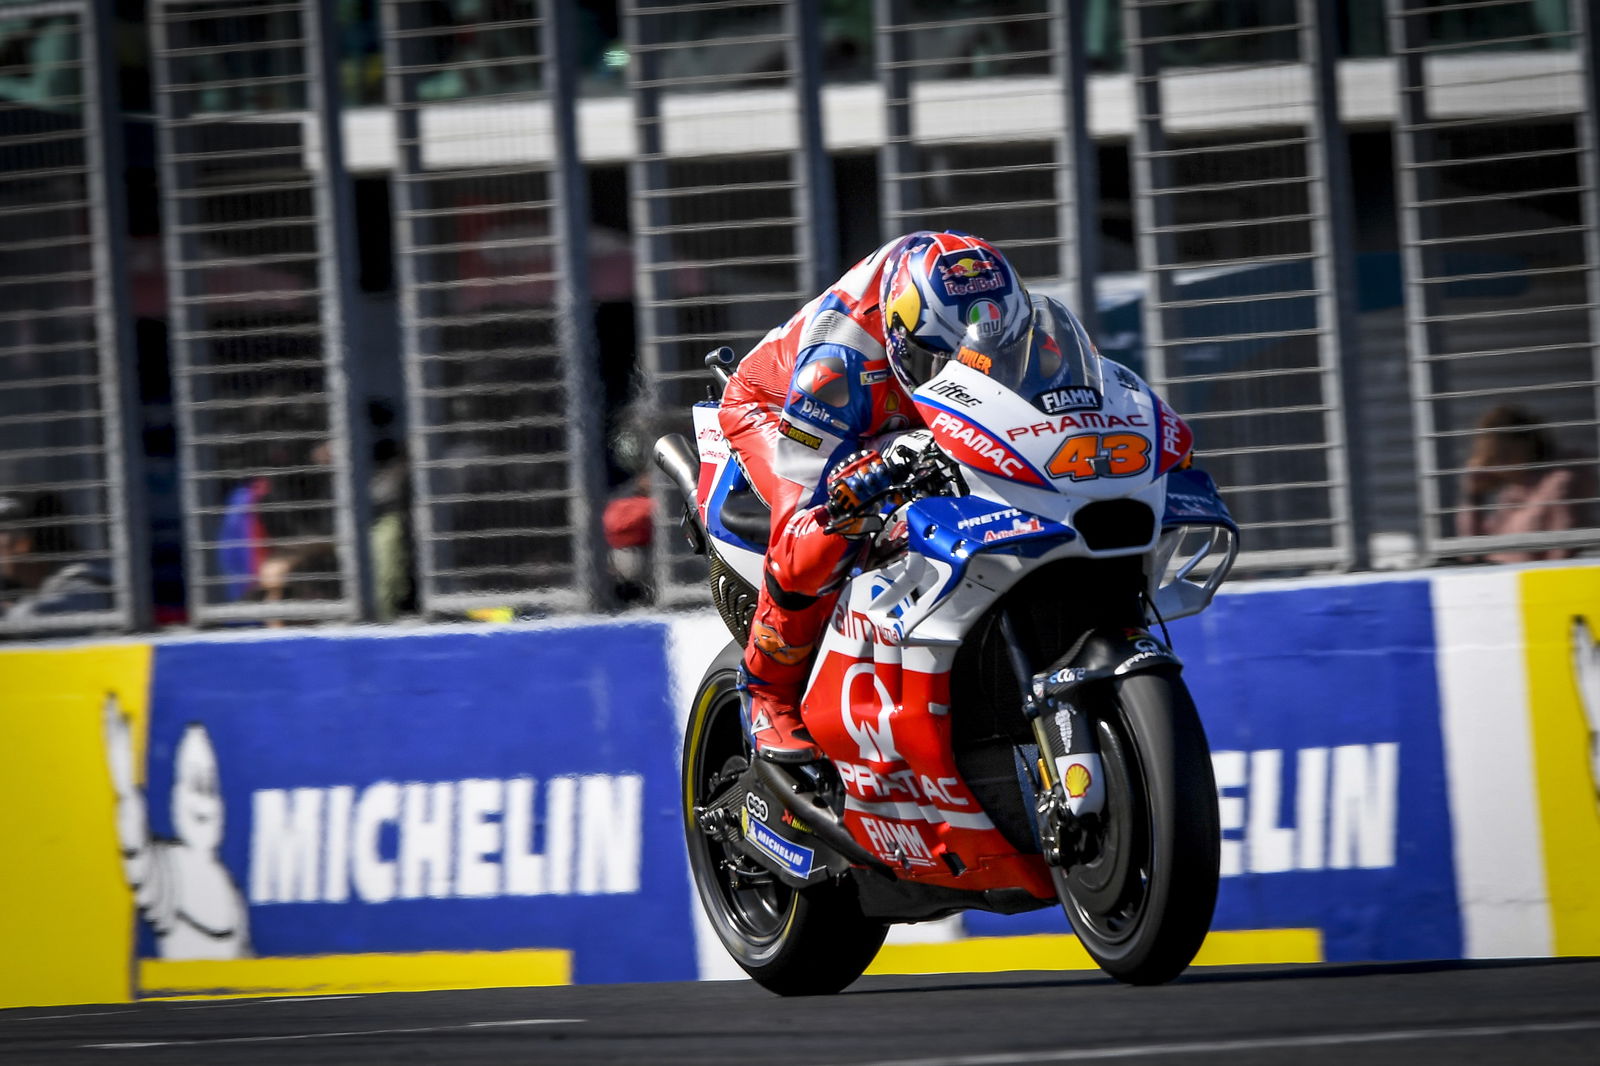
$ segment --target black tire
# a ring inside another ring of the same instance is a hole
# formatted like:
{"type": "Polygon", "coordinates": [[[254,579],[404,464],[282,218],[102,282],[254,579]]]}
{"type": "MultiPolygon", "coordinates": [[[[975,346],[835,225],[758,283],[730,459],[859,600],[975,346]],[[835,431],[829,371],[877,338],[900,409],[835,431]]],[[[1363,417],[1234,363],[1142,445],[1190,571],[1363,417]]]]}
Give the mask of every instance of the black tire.
{"type": "Polygon", "coordinates": [[[684,738],[682,773],[686,839],[691,870],[702,904],[715,931],[736,962],[764,988],[784,996],[835,994],[856,980],[876,956],[888,927],[861,915],[852,881],[824,883],[796,891],[762,872],[735,847],[708,836],[696,825],[695,808],[710,803],[739,777],[751,759],[735,685],[740,649],[731,643],[706,673],[695,696],[684,738]],[[735,868],[755,877],[734,876],[735,868]]]}
{"type": "Polygon", "coordinates": [[[1109,975],[1133,985],[1159,984],[1173,979],[1190,964],[1209,930],[1217,894],[1220,835],[1214,778],[1206,738],[1191,697],[1175,670],[1133,675],[1114,683],[1101,707],[1088,707],[1097,730],[1107,791],[1106,808],[1094,841],[1099,849],[1091,861],[1051,872],[1068,919],[1084,947],[1109,975]]]}

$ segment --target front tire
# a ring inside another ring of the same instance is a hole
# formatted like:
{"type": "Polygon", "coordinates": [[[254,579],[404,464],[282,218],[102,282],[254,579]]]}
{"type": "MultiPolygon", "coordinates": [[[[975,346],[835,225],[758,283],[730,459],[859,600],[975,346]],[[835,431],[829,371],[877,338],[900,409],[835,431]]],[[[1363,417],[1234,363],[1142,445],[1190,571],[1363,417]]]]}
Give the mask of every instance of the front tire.
{"type": "Polygon", "coordinates": [[[1090,711],[1098,737],[1106,788],[1106,806],[1094,836],[1089,860],[1051,872],[1068,919],[1083,945],[1108,974],[1132,985],[1159,984],[1173,979],[1193,960],[1209,930],[1217,894],[1220,834],[1214,778],[1206,738],[1191,697],[1175,670],[1132,675],[1114,682],[1110,698],[1090,711]]]}
{"type": "Polygon", "coordinates": [[[701,830],[694,812],[726,797],[750,763],[751,754],[735,685],[741,648],[731,643],[707,671],[695,696],[685,734],[682,769],[685,829],[690,866],[701,903],[719,938],[741,968],[765,988],[784,996],[833,994],[857,979],[877,954],[888,928],[861,915],[851,880],[823,883],[796,891],[743,855],[735,842],[726,842],[701,830]]]}

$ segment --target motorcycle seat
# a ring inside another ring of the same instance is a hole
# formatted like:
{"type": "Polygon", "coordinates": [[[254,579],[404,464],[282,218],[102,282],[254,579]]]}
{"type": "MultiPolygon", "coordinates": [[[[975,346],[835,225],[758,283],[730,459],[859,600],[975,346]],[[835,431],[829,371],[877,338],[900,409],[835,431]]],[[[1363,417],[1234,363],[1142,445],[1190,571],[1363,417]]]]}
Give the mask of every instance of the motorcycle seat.
{"type": "Polygon", "coordinates": [[[729,493],[720,509],[720,516],[723,526],[748,544],[764,547],[768,545],[771,533],[771,514],[769,508],[752,489],[747,486],[729,493]]]}

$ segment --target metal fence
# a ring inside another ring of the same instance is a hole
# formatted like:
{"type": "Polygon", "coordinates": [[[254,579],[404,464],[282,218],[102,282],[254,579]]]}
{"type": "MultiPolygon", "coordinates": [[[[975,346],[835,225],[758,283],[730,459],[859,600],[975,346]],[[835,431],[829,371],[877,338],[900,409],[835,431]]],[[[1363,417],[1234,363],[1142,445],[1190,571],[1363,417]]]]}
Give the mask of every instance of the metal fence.
{"type": "Polygon", "coordinates": [[[190,618],[199,623],[270,619],[350,619],[361,615],[363,523],[354,510],[366,493],[354,491],[363,427],[350,417],[345,372],[349,204],[338,188],[343,178],[336,92],[324,68],[329,6],[312,0],[152,0],[152,58],[170,317],[170,351],[176,398],[190,618]]]}
{"type": "Polygon", "coordinates": [[[1095,148],[1087,130],[1087,75],[1080,24],[1067,0],[1028,0],[991,11],[972,4],[933,8],[903,0],[875,0],[878,81],[883,95],[884,141],[878,156],[882,227],[887,235],[919,229],[961,229],[981,235],[1001,247],[1032,288],[1057,292],[1083,311],[1092,330],[1098,233],[1095,148]]]}
{"type": "Polygon", "coordinates": [[[1362,543],[1352,517],[1352,483],[1342,391],[1347,362],[1347,292],[1352,228],[1347,183],[1329,180],[1343,172],[1331,43],[1320,30],[1315,0],[1253,4],[1224,29],[1234,47],[1219,61],[1184,61],[1178,7],[1167,0],[1125,0],[1127,50],[1135,111],[1132,156],[1142,274],[1145,361],[1150,379],[1192,424],[1208,469],[1227,487],[1231,506],[1244,531],[1243,569],[1355,564],[1362,543]]]}
{"type": "MultiPolygon", "coordinates": [[[[313,0],[150,0],[149,38],[189,616],[197,624],[604,609],[613,585],[600,535],[607,420],[643,438],[688,424],[688,405],[706,396],[705,351],[725,343],[744,353],[881,239],[922,225],[964,228],[996,241],[1031,282],[1099,318],[1101,350],[1134,364],[1184,413],[1246,532],[1243,573],[1590,554],[1600,547],[1600,142],[1592,0],[1383,0],[1390,56],[1354,22],[1379,0],[954,0],[938,7],[886,0],[848,9],[798,0],[627,0],[610,58],[626,83],[578,71],[574,0],[383,0],[384,107],[341,113],[335,4],[313,0]],[[391,196],[367,238],[393,233],[394,291],[363,293],[361,305],[398,321],[399,349],[353,334],[355,204],[342,153],[345,124],[391,196]],[[631,231],[631,252],[607,246],[608,273],[631,276],[637,350],[598,349],[591,313],[598,263],[586,247],[594,217],[631,231]],[[404,447],[374,451],[363,371],[393,364],[404,447]],[[600,364],[636,366],[634,402],[602,394],[600,364]]],[[[0,631],[148,625],[148,568],[121,185],[108,0],[0,1],[0,631]],[[53,614],[11,607],[56,574],[69,594],[53,614]]],[[[659,604],[703,602],[704,563],[682,549],[672,507],[657,495],[653,592],[659,604]]]]}
{"type": "MultiPolygon", "coordinates": [[[[397,125],[394,207],[409,414],[419,608],[430,614],[500,608],[591,609],[602,604],[598,510],[602,487],[596,364],[588,285],[586,178],[577,158],[571,47],[561,43],[571,7],[556,0],[507,0],[479,17],[457,20],[425,0],[390,0],[383,6],[388,96],[397,125]]],[[[389,481],[405,476],[399,459],[389,481]]]]}
{"type": "Polygon", "coordinates": [[[138,442],[124,435],[121,355],[127,350],[125,278],[111,252],[121,246],[120,124],[95,5],[83,2],[23,3],[0,8],[0,78],[27,88],[0,101],[0,632],[125,627],[145,622],[145,571],[138,567],[142,544],[129,542],[141,519],[135,506],[138,442]]]}
{"type": "MultiPolygon", "coordinates": [[[[630,58],[629,82],[639,143],[631,168],[641,388],[661,427],[688,428],[688,405],[706,397],[705,352],[726,343],[742,355],[833,279],[838,268],[831,182],[821,132],[816,5],[738,0],[698,0],[686,3],[633,1],[624,8],[630,58]]],[[[678,509],[662,500],[657,508],[655,583],[662,602],[704,598],[705,563],[685,552],[675,525],[678,509]]]]}
{"type": "Polygon", "coordinates": [[[1452,26],[1451,13],[1404,0],[1389,0],[1388,14],[1401,103],[1395,133],[1407,287],[1406,319],[1421,487],[1422,534],[1427,556],[1515,559],[1595,545],[1600,517],[1595,485],[1600,451],[1600,280],[1594,26],[1585,23],[1594,6],[1573,0],[1569,22],[1546,19],[1548,5],[1525,2],[1498,5],[1509,22],[1452,26]]]}

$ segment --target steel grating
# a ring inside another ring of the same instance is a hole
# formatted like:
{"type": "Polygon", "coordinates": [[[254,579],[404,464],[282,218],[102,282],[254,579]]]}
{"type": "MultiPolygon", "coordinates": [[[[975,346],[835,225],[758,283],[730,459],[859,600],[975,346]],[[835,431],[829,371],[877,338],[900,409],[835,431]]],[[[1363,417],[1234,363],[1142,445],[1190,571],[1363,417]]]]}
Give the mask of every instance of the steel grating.
{"type": "Polygon", "coordinates": [[[9,59],[7,99],[0,106],[0,635],[132,627],[140,623],[136,601],[147,591],[135,585],[148,575],[130,559],[126,447],[119,394],[124,365],[133,365],[122,320],[126,310],[113,244],[122,238],[107,176],[108,145],[121,135],[105,128],[103,70],[98,60],[99,13],[89,2],[17,3],[0,9],[0,40],[9,59]]]}
{"type": "Polygon", "coordinates": [[[570,77],[557,46],[566,0],[510,0],[484,12],[447,9],[417,0],[387,0],[383,7],[389,103],[396,117],[398,158],[393,183],[409,417],[420,606],[431,615],[494,607],[527,610],[592,609],[601,603],[597,576],[601,441],[587,278],[587,202],[574,139],[570,77]]]}
{"type": "Polygon", "coordinates": [[[1585,22],[1592,4],[1551,5],[1522,0],[1497,5],[1491,18],[1456,20],[1411,0],[1388,0],[1390,42],[1398,60],[1400,107],[1394,134],[1407,288],[1406,335],[1409,349],[1424,554],[1430,560],[1558,558],[1600,544],[1600,500],[1595,497],[1600,455],[1600,235],[1597,229],[1594,28],[1585,22]],[[1541,66],[1504,77],[1507,60],[1528,55],[1549,57],[1541,66]],[[1491,113],[1465,102],[1500,93],[1508,103],[1491,113]]]}

